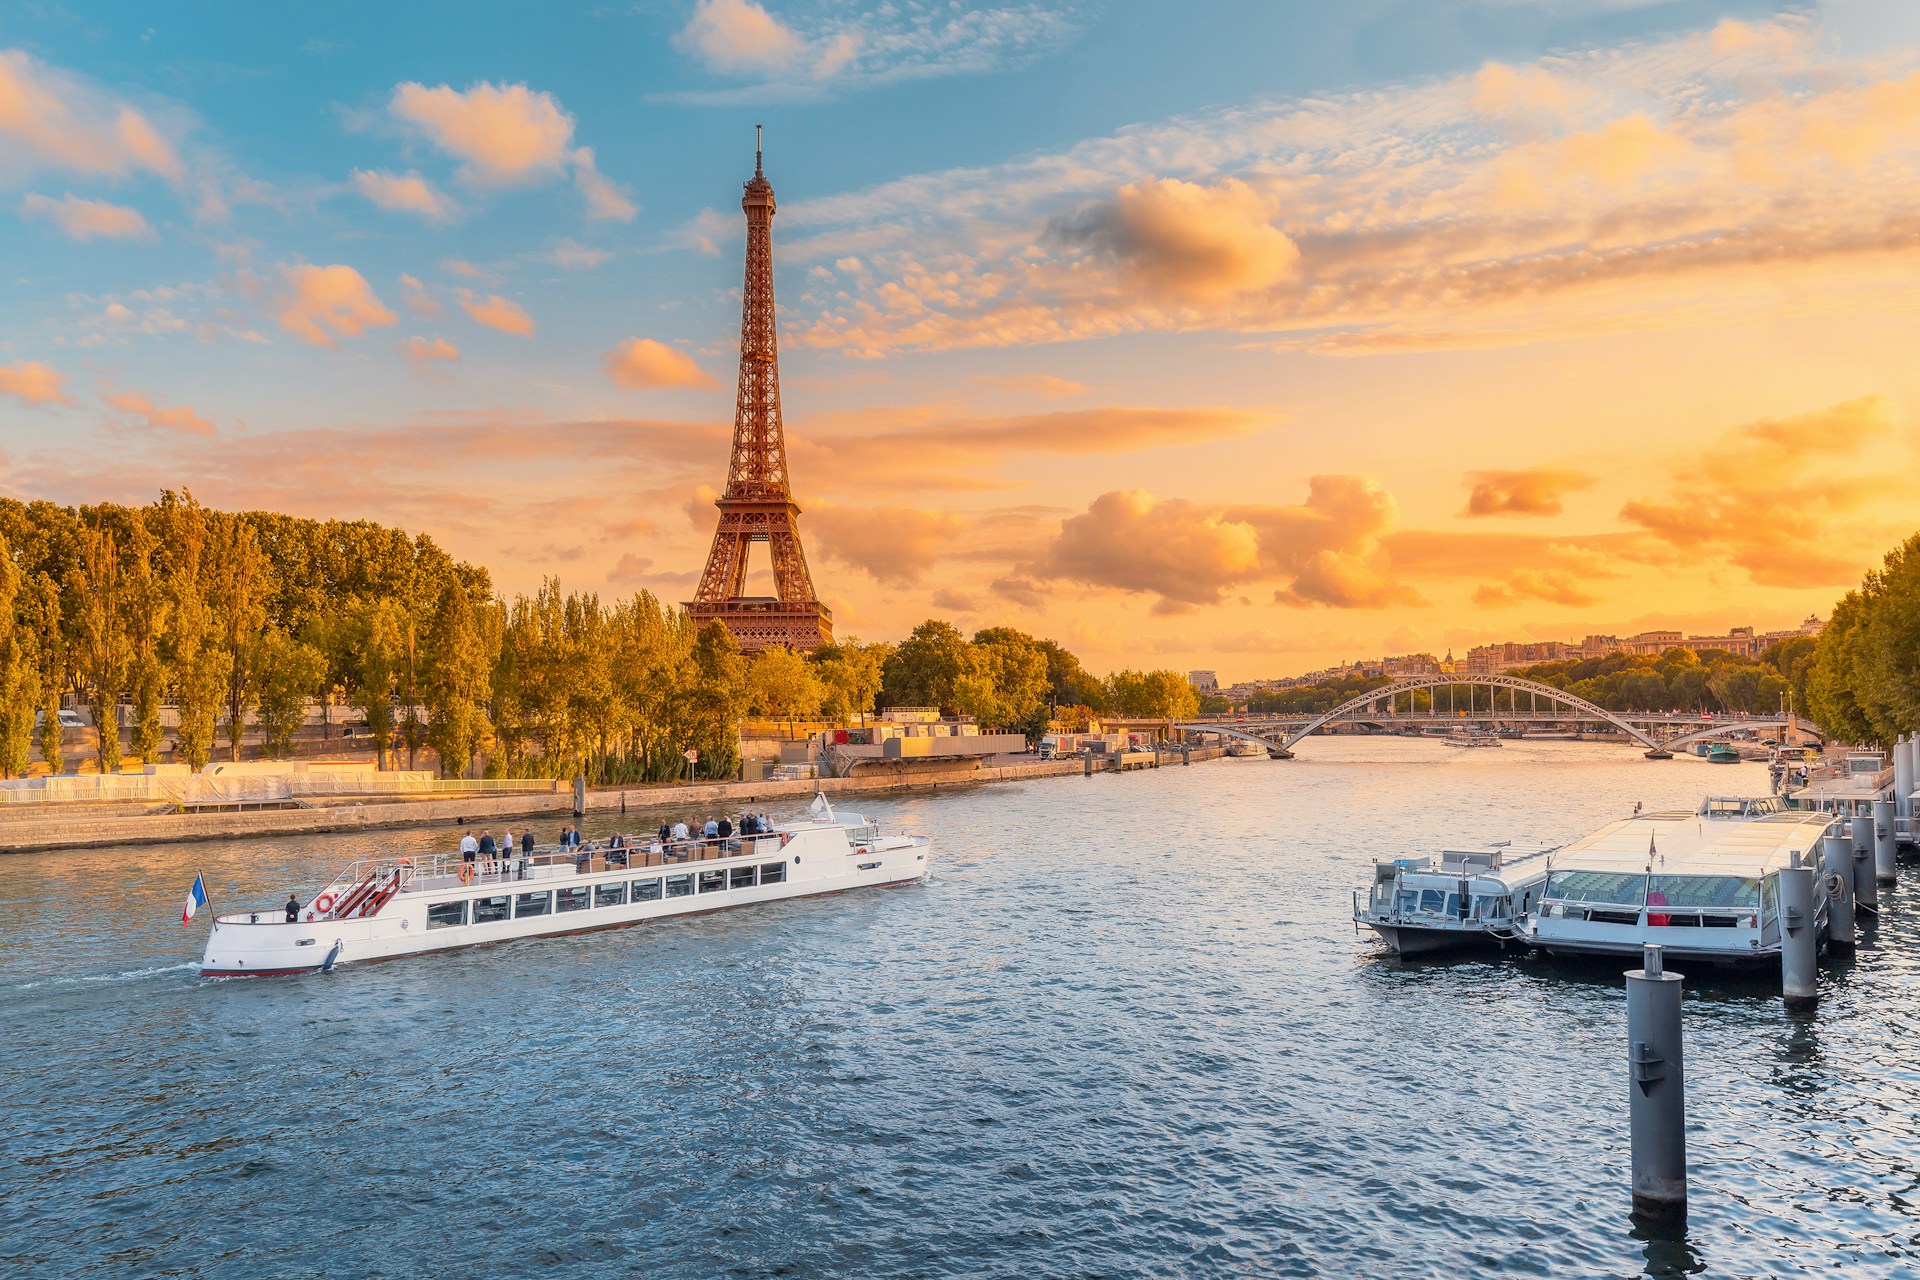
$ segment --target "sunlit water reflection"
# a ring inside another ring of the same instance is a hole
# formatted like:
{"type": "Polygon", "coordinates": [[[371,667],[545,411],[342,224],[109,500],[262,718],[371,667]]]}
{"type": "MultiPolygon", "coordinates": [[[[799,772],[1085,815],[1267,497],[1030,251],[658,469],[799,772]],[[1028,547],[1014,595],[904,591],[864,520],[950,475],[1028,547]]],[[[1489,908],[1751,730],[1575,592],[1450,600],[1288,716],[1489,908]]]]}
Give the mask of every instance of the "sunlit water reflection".
{"type": "Polygon", "coordinates": [[[269,906],[365,851],[447,845],[449,833],[407,832],[13,857],[0,864],[0,1081],[11,1104],[0,1173],[6,1275],[233,1275],[1516,1276],[1913,1274],[1920,1240],[1915,896],[1903,885],[1851,966],[1826,965],[1818,1011],[1789,1017],[1771,985],[1689,982],[1686,1002],[1693,1206],[1684,1240],[1644,1240],[1627,1219],[1622,966],[1576,968],[1516,959],[1402,966],[1350,926],[1350,896],[1374,858],[1464,840],[1573,837],[1640,802],[1691,806],[1704,791],[1765,790],[1761,767],[1647,762],[1620,745],[1542,743],[1463,753],[1429,741],[1314,739],[1293,762],[1245,761],[869,801],[860,807],[938,837],[934,879],[920,887],[801,902],[570,939],[536,940],[301,979],[206,982],[193,973],[205,929],[179,927],[179,899],[200,869],[218,907],[269,906]]]}

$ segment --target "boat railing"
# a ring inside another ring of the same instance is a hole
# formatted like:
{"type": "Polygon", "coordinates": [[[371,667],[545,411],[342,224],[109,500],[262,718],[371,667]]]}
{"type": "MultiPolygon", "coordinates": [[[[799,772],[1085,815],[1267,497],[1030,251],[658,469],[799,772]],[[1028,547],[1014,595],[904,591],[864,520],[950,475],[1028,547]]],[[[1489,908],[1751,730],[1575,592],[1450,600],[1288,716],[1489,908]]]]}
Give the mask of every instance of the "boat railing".
{"type": "Polygon", "coordinates": [[[338,903],[341,893],[370,880],[377,882],[399,871],[402,891],[437,880],[477,885],[506,884],[549,877],[564,869],[580,874],[626,869],[657,868],[746,856],[762,857],[781,852],[791,833],[774,834],[702,838],[660,843],[657,839],[615,846],[603,841],[577,846],[541,845],[529,852],[517,849],[477,854],[470,863],[460,850],[362,859],[350,862],[314,900],[331,897],[338,903]],[[463,877],[463,871],[470,866],[474,869],[463,877]]]}

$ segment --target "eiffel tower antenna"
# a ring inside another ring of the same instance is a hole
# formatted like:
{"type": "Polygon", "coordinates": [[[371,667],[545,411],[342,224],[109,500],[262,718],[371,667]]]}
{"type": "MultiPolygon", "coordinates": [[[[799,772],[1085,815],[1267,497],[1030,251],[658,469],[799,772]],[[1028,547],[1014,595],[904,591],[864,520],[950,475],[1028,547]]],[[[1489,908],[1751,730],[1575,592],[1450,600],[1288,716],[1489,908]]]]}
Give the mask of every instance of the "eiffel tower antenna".
{"type": "Polygon", "coordinates": [[[742,205],[747,227],[740,362],[735,425],[726,489],[716,504],[721,511],[709,558],[688,611],[698,625],[721,620],[747,653],[778,645],[805,652],[832,641],[831,613],[817,598],[797,531],[798,508],[790,493],[780,402],[771,238],[775,199],[762,167],[761,127],[757,124],[755,177],[745,184],[742,205]],[[770,545],[776,595],[770,598],[745,595],[750,550],[755,541],[770,545]]]}

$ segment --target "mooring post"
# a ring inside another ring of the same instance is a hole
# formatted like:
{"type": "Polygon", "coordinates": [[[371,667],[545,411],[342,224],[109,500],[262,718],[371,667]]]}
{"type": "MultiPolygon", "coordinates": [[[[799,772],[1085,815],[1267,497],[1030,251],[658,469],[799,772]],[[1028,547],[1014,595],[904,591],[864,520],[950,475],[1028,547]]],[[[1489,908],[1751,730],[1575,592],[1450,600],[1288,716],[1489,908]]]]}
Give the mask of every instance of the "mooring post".
{"type": "Polygon", "coordinates": [[[1681,1015],[1682,974],[1664,972],[1661,945],[1646,945],[1642,969],[1626,971],[1632,1199],[1635,1211],[1665,1218],[1684,1216],[1687,1197],[1685,1128],[1685,1099],[1681,1015]]]}
{"type": "Polygon", "coordinates": [[[1090,778],[1093,773],[1093,755],[1090,748],[1084,748],[1083,751],[1084,776],[1090,778]]]}
{"type": "Polygon", "coordinates": [[[1189,742],[1183,739],[1180,747],[1182,763],[1183,766],[1190,766],[1191,761],[1190,756],[1191,748],[1189,742]]]}
{"type": "Polygon", "coordinates": [[[1812,1002],[1817,996],[1817,936],[1815,910],[1815,870],[1802,864],[1796,852],[1790,866],[1778,872],[1783,997],[1790,1003],[1812,1002]]]}
{"type": "Polygon", "coordinates": [[[573,816],[577,819],[584,817],[586,809],[586,784],[584,775],[577,774],[572,783],[573,801],[573,816]]]}
{"type": "Polygon", "coordinates": [[[1856,812],[1848,820],[1849,839],[1853,850],[1853,873],[1856,916],[1862,913],[1877,915],[1877,881],[1875,873],[1871,819],[1856,812]]]}
{"type": "Polygon", "coordinates": [[[1832,946],[1850,950],[1856,945],[1856,924],[1853,887],[1854,883],[1853,845],[1847,836],[1829,834],[1823,842],[1826,889],[1831,894],[1829,939],[1832,946]]]}
{"type": "Polygon", "coordinates": [[[1877,881],[1881,884],[1891,885],[1897,881],[1894,806],[1892,800],[1874,800],[1872,822],[1873,826],[1875,873],[1877,881]]]}
{"type": "Polygon", "coordinates": [[[1916,787],[1916,748],[1920,748],[1920,737],[1903,736],[1894,744],[1893,757],[1896,817],[1910,820],[1912,816],[1911,796],[1916,787]]]}

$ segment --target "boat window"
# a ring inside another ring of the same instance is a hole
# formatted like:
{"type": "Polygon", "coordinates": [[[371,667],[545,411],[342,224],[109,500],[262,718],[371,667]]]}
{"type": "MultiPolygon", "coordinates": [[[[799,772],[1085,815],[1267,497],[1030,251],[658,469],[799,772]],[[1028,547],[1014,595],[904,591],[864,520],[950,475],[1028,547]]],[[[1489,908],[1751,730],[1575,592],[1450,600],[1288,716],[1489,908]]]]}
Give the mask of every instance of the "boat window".
{"type": "Polygon", "coordinates": [[[632,881],[632,898],[633,902],[658,901],[661,897],[661,879],[655,878],[632,881]]]}
{"type": "Polygon", "coordinates": [[[1732,876],[1691,876],[1655,875],[1650,882],[1648,902],[1684,910],[1708,908],[1753,908],[1760,902],[1760,884],[1758,880],[1732,876]]]}
{"type": "Polygon", "coordinates": [[[1394,895],[1393,911],[1403,914],[1412,911],[1416,908],[1419,896],[1417,891],[1402,889],[1394,895]]]}
{"type": "Polygon", "coordinates": [[[496,896],[473,899],[473,923],[478,924],[507,920],[509,916],[510,899],[507,895],[496,896]]]}
{"type": "Polygon", "coordinates": [[[1444,912],[1446,900],[1449,896],[1444,891],[1436,889],[1421,890],[1419,908],[1422,912],[1439,913],[1444,912]]]}
{"type": "Polygon", "coordinates": [[[749,866],[737,866],[730,869],[729,876],[729,883],[731,888],[736,889],[751,887],[755,884],[755,867],[749,866]]]}
{"type": "Polygon", "coordinates": [[[627,902],[627,886],[624,882],[597,884],[594,894],[594,907],[601,908],[622,905],[627,902]]]}
{"type": "Polygon", "coordinates": [[[562,912],[585,910],[590,904],[591,890],[589,886],[569,886],[557,890],[558,910],[562,912]]]}
{"type": "Polygon", "coordinates": [[[429,904],[427,911],[427,928],[432,929],[464,926],[467,922],[467,900],[429,904]]]}
{"type": "Polygon", "coordinates": [[[667,897],[688,896],[693,893],[693,879],[690,874],[671,875],[665,878],[665,892],[667,897]]]}
{"type": "Polygon", "coordinates": [[[726,874],[724,870],[715,869],[700,871],[698,884],[699,892],[706,893],[724,891],[726,887],[726,874]]]}
{"type": "Polygon", "coordinates": [[[760,883],[764,885],[784,882],[786,874],[786,867],[784,861],[760,865],[760,883]]]}
{"type": "Polygon", "coordinates": [[[552,897],[550,890],[533,893],[523,893],[516,896],[515,918],[526,918],[550,914],[552,897]]]}
{"type": "Polygon", "coordinates": [[[1645,898],[1647,877],[1641,873],[1576,871],[1554,871],[1542,896],[1546,899],[1573,902],[1626,905],[1638,909],[1645,898]]]}

